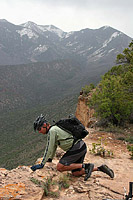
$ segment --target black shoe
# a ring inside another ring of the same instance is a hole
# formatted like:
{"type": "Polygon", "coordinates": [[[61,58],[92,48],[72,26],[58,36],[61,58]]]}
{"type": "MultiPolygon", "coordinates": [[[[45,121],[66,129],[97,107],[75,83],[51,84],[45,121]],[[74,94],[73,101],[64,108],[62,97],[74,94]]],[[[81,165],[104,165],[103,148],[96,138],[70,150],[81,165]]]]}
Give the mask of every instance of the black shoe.
{"type": "Polygon", "coordinates": [[[90,177],[94,167],[94,164],[90,163],[89,164],[85,164],[85,171],[86,177],[85,175],[84,181],[87,181],[89,177],[90,177]]]}
{"type": "Polygon", "coordinates": [[[112,178],[114,178],[114,173],[112,169],[111,169],[106,165],[100,165],[102,166],[98,167],[98,170],[103,172],[104,173],[105,173],[111,177],[112,178]]]}

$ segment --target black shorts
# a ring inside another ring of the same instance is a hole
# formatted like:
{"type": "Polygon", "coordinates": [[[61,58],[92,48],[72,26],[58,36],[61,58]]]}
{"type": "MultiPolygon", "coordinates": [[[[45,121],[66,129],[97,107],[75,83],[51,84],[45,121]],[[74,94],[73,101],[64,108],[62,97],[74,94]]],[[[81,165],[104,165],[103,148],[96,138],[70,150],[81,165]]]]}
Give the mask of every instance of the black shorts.
{"type": "MultiPolygon", "coordinates": [[[[86,144],[85,144],[83,140],[80,141],[74,145],[71,149],[66,152],[60,160],[59,163],[64,164],[62,165],[68,166],[73,163],[83,163],[87,150],[86,144]]],[[[80,171],[82,169],[74,169],[76,170],[72,170],[72,172],[76,171],[80,171]]]]}

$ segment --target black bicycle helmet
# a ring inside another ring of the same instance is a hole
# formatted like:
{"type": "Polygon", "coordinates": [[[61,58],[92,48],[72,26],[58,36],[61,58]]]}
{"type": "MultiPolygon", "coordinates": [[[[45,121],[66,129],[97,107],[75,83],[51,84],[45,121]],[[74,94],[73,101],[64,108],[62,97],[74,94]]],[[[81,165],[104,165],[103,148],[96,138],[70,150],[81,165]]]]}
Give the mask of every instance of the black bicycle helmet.
{"type": "Polygon", "coordinates": [[[47,121],[44,116],[45,115],[40,114],[42,115],[38,116],[34,122],[34,131],[35,131],[42,127],[44,123],[47,123],[47,121]]]}

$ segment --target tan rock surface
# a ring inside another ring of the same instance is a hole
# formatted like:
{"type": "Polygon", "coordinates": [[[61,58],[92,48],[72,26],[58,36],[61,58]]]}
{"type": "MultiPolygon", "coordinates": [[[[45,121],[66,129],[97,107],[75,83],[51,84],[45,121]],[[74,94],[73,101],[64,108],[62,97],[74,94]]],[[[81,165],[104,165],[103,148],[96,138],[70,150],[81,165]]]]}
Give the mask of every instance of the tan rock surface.
{"type": "Polygon", "coordinates": [[[91,124],[92,123],[90,119],[94,118],[93,117],[94,111],[94,109],[90,109],[88,106],[89,99],[91,96],[91,95],[88,97],[83,97],[81,94],[78,99],[78,102],[75,115],[76,115],[76,117],[85,125],[83,126],[89,127],[91,124]]]}
{"type": "MultiPolygon", "coordinates": [[[[68,176],[69,188],[62,188],[57,185],[61,179],[62,173],[56,171],[56,165],[58,160],[62,153],[61,154],[59,149],[57,153],[58,158],[55,158],[52,163],[47,163],[43,169],[33,172],[30,170],[30,166],[20,166],[12,170],[0,169],[0,200],[13,200],[17,199],[28,200],[40,200],[47,199],[51,200],[56,198],[62,200],[67,200],[71,199],[76,200],[82,200],[86,199],[93,200],[101,200],[106,198],[115,199],[122,199],[124,192],[124,186],[128,192],[129,181],[133,181],[133,160],[130,159],[129,153],[124,142],[116,140],[111,133],[97,132],[89,128],[90,135],[85,138],[88,149],[88,151],[85,158],[85,162],[90,162],[95,164],[96,167],[102,164],[106,164],[113,169],[115,173],[115,177],[113,180],[105,174],[101,172],[93,172],[90,178],[85,182],[83,177],[73,177],[69,171],[68,176]],[[97,143],[99,137],[101,137],[102,135],[104,139],[106,138],[107,143],[106,148],[113,152],[114,154],[113,158],[107,157],[103,158],[103,157],[93,155],[89,151],[92,147],[93,142],[97,143]],[[48,196],[44,196],[44,189],[42,188],[40,183],[48,183],[48,180],[50,185],[49,190],[52,194],[48,196]],[[38,183],[35,183],[37,179],[38,183]],[[55,194],[57,194],[57,198],[55,194]]],[[[67,174],[66,172],[62,174],[67,174]]]]}

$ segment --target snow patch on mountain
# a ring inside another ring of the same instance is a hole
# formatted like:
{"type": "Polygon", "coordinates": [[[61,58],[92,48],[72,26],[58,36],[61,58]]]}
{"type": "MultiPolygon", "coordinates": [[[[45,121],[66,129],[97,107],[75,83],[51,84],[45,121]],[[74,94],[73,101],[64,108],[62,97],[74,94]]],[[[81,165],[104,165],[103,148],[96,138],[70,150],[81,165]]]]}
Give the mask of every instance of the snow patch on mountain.
{"type": "Polygon", "coordinates": [[[22,38],[25,34],[26,35],[30,38],[28,39],[37,38],[40,37],[30,29],[24,28],[21,30],[17,30],[17,31],[20,35],[22,38]]]}
{"type": "Polygon", "coordinates": [[[95,57],[94,61],[96,61],[103,57],[105,55],[106,51],[103,52],[99,54],[95,57]]]}
{"type": "Polygon", "coordinates": [[[65,45],[67,46],[71,46],[74,45],[70,42],[69,42],[65,45]]]}
{"type": "Polygon", "coordinates": [[[110,28],[110,26],[106,26],[108,25],[104,26],[103,25],[103,30],[107,30],[105,29],[110,28]]]}
{"type": "MultiPolygon", "coordinates": [[[[106,39],[105,41],[102,45],[102,47],[98,49],[89,56],[89,58],[97,57],[96,58],[94,61],[95,61],[104,56],[105,54],[106,52],[107,54],[107,50],[104,50],[104,48],[106,48],[109,43],[114,39],[122,34],[121,32],[114,32],[107,41],[106,39]]],[[[112,51],[116,49],[113,49],[115,48],[111,49],[108,51],[108,54],[112,52],[112,51]]]]}
{"type": "Polygon", "coordinates": [[[116,49],[114,48],[110,50],[107,52],[110,53],[116,49]]]}
{"type": "Polygon", "coordinates": [[[70,36],[74,34],[74,31],[70,32],[68,32],[65,36],[65,38],[69,38],[70,36]]]}
{"type": "Polygon", "coordinates": [[[92,54],[91,53],[91,57],[98,56],[96,57],[100,57],[104,56],[105,50],[104,52],[102,48],[101,48],[99,49],[92,54]]]}
{"type": "Polygon", "coordinates": [[[20,25],[23,26],[23,27],[31,29],[38,26],[38,25],[33,22],[29,21],[23,24],[20,25]]]}
{"type": "Polygon", "coordinates": [[[43,30],[45,29],[41,26],[29,21],[30,22],[27,22],[23,24],[20,25],[23,26],[23,27],[36,32],[38,34],[43,34],[44,31],[47,31],[45,30],[43,30]]]}
{"type": "Polygon", "coordinates": [[[77,41],[72,43],[71,41],[67,43],[66,46],[73,46],[79,43],[77,41]]]}
{"type": "Polygon", "coordinates": [[[90,50],[94,48],[95,47],[89,47],[89,48],[79,51],[78,55],[79,54],[86,55],[90,50]]]}
{"type": "Polygon", "coordinates": [[[107,40],[103,43],[103,47],[106,47],[108,44],[109,43],[115,38],[119,36],[120,34],[121,36],[121,32],[114,32],[108,40],[107,40]]]}
{"type": "Polygon", "coordinates": [[[39,53],[40,55],[40,51],[42,53],[46,51],[47,51],[48,47],[45,45],[42,46],[41,43],[39,46],[34,49],[34,51],[37,55],[39,53]]]}
{"type": "Polygon", "coordinates": [[[47,31],[55,33],[57,36],[62,38],[64,33],[62,30],[52,25],[48,25],[42,26],[44,25],[38,25],[33,22],[29,21],[23,24],[20,25],[31,30],[33,30],[38,33],[41,34],[42,34],[47,31]]]}
{"type": "Polygon", "coordinates": [[[57,28],[56,27],[52,25],[47,25],[49,26],[45,26],[45,30],[48,31],[53,32],[61,38],[63,38],[64,34],[64,33],[61,29],[57,28]]]}

